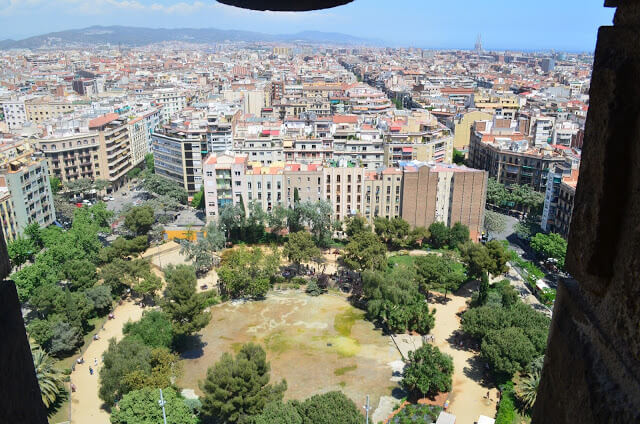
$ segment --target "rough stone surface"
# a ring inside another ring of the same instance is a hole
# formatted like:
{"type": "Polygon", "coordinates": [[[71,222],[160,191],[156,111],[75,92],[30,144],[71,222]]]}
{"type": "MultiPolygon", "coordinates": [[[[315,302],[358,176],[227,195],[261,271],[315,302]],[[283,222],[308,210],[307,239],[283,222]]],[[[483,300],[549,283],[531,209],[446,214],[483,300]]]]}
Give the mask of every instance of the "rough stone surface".
{"type": "Polygon", "coordinates": [[[40,392],[35,374],[30,348],[26,334],[16,290],[14,283],[9,281],[0,281],[0,382],[0,423],[47,424],[47,416],[45,408],[42,402],[40,392]]]}
{"type": "Polygon", "coordinates": [[[618,0],[618,4],[632,14],[620,15],[624,25],[600,28],[594,64],[579,183],[577,189],[567,253],[567,268],[577,282],[567,281],[559,286],[548,345],[547,355],[532,423],[640,423],[640,125],[640,26],[629,25],[639,2],[618,0]]]}

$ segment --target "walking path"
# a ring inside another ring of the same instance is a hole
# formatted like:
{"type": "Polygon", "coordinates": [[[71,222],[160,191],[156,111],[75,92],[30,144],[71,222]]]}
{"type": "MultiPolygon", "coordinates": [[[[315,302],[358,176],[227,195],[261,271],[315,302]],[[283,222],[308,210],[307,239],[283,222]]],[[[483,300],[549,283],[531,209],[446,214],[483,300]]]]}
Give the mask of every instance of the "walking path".
{"type": "Polygon", "coordinates": [[[430,306],[436,309],[436,324],[431,333],[435,338],[434,344],[443,352],[452,356],[454,365],[453,383],[448,411],[456,416],[456,423],[465,424],[474,424],[480,415],[495,416],[497,404],[497,389],[484,380],[485,366],[478,353],[471,350],[466,346],[460,347],[457,343],[455,333],[460,327],[460,319],[457,314],[467,308],[466,301],[470,299],[472,291],[470,287],[476,287],[470,283],[465,286],[455,295],[449,295],[448,300],[441,303],[430,303],[430,306]],[[486,395],[489,390],[491,400],[486,399],[486,395]]]}
{"type": "Polygon", "coordinates": [[[102,354],[107,350],[109,339],[114,338],[120,340],[123,335],[122,330],[125,323],[130,320],[135,321],[141,318],[143,309],[136,305],[132,301],[128,301],[118,306],[114,310],[115,318],[106,322],[102,330],[98,332],[99,339],[91,342],[83,355],[84,364],[76,364],[75,368],[70,377],[72,382],[76,387],[76,392],[71,394],[71,423],[84,424],[110,424],[109,413],[101,407],[103,403],[98,397],[99,383],[99,371],[102,365],[102,354]],[[93,376],[89,371],[89,367],[94,368],[93,376]],[[94,365],[94,360],[98,360],[98,366],[94,365]]]}

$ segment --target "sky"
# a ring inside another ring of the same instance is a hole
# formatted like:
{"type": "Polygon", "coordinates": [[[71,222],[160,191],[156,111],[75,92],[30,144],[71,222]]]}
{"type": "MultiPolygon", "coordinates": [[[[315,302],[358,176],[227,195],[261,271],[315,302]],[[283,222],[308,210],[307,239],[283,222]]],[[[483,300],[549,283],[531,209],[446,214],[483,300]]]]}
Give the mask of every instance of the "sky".
{"type": "Polygon", "coordinates": [[[248,11],[220,4],[212,0],[0,0],[0,39],[20,39],[49,32],[82,28],[94,25],[120,25],[159,28],[208,28],[248,30],[274,34],[293,33],[306,30],[336,32],[367,38],[379,39],[389,46],[409,46],[427,48],[472,48],[480,33],[486,50],[556,50],[576,52],[593,52],[597,29],[600,25],[611,25],[614,9],[603,7],[604,0],[359,0],[347,5],[325,10],[300,13],[248,11]]]}

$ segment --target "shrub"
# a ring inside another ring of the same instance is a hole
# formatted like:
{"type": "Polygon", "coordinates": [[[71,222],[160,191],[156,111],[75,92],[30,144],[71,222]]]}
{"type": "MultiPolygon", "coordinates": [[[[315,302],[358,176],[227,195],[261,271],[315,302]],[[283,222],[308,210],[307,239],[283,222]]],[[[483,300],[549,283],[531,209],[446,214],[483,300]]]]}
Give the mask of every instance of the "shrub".
{"type": "Polygon", "coordinates": [[[514,392],[513,383],[509,381],[501,387],[502,394],[498,408],[495,424],[511,424],[514,420],[516,416],[516,412],[514,392]]]}

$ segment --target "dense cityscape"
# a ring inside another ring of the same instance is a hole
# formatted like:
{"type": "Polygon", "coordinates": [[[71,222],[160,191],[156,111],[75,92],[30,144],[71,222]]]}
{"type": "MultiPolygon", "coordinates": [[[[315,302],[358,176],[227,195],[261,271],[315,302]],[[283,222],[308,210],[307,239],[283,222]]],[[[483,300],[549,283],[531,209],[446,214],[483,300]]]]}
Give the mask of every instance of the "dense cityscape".
{"type": "Polygon", "coordinates": [[[481,34],[466,50],[432,50],[304,41],[163,41],[138,46],[45,38],[41,46],[0,49],[0,220],[43,400],[51,423],[313,423],[529,423],[539,384],[558,280],[567,277],[565,259],[585,131],[593,57],[588,53],[496,51],[484,48],[481,34]]]}

